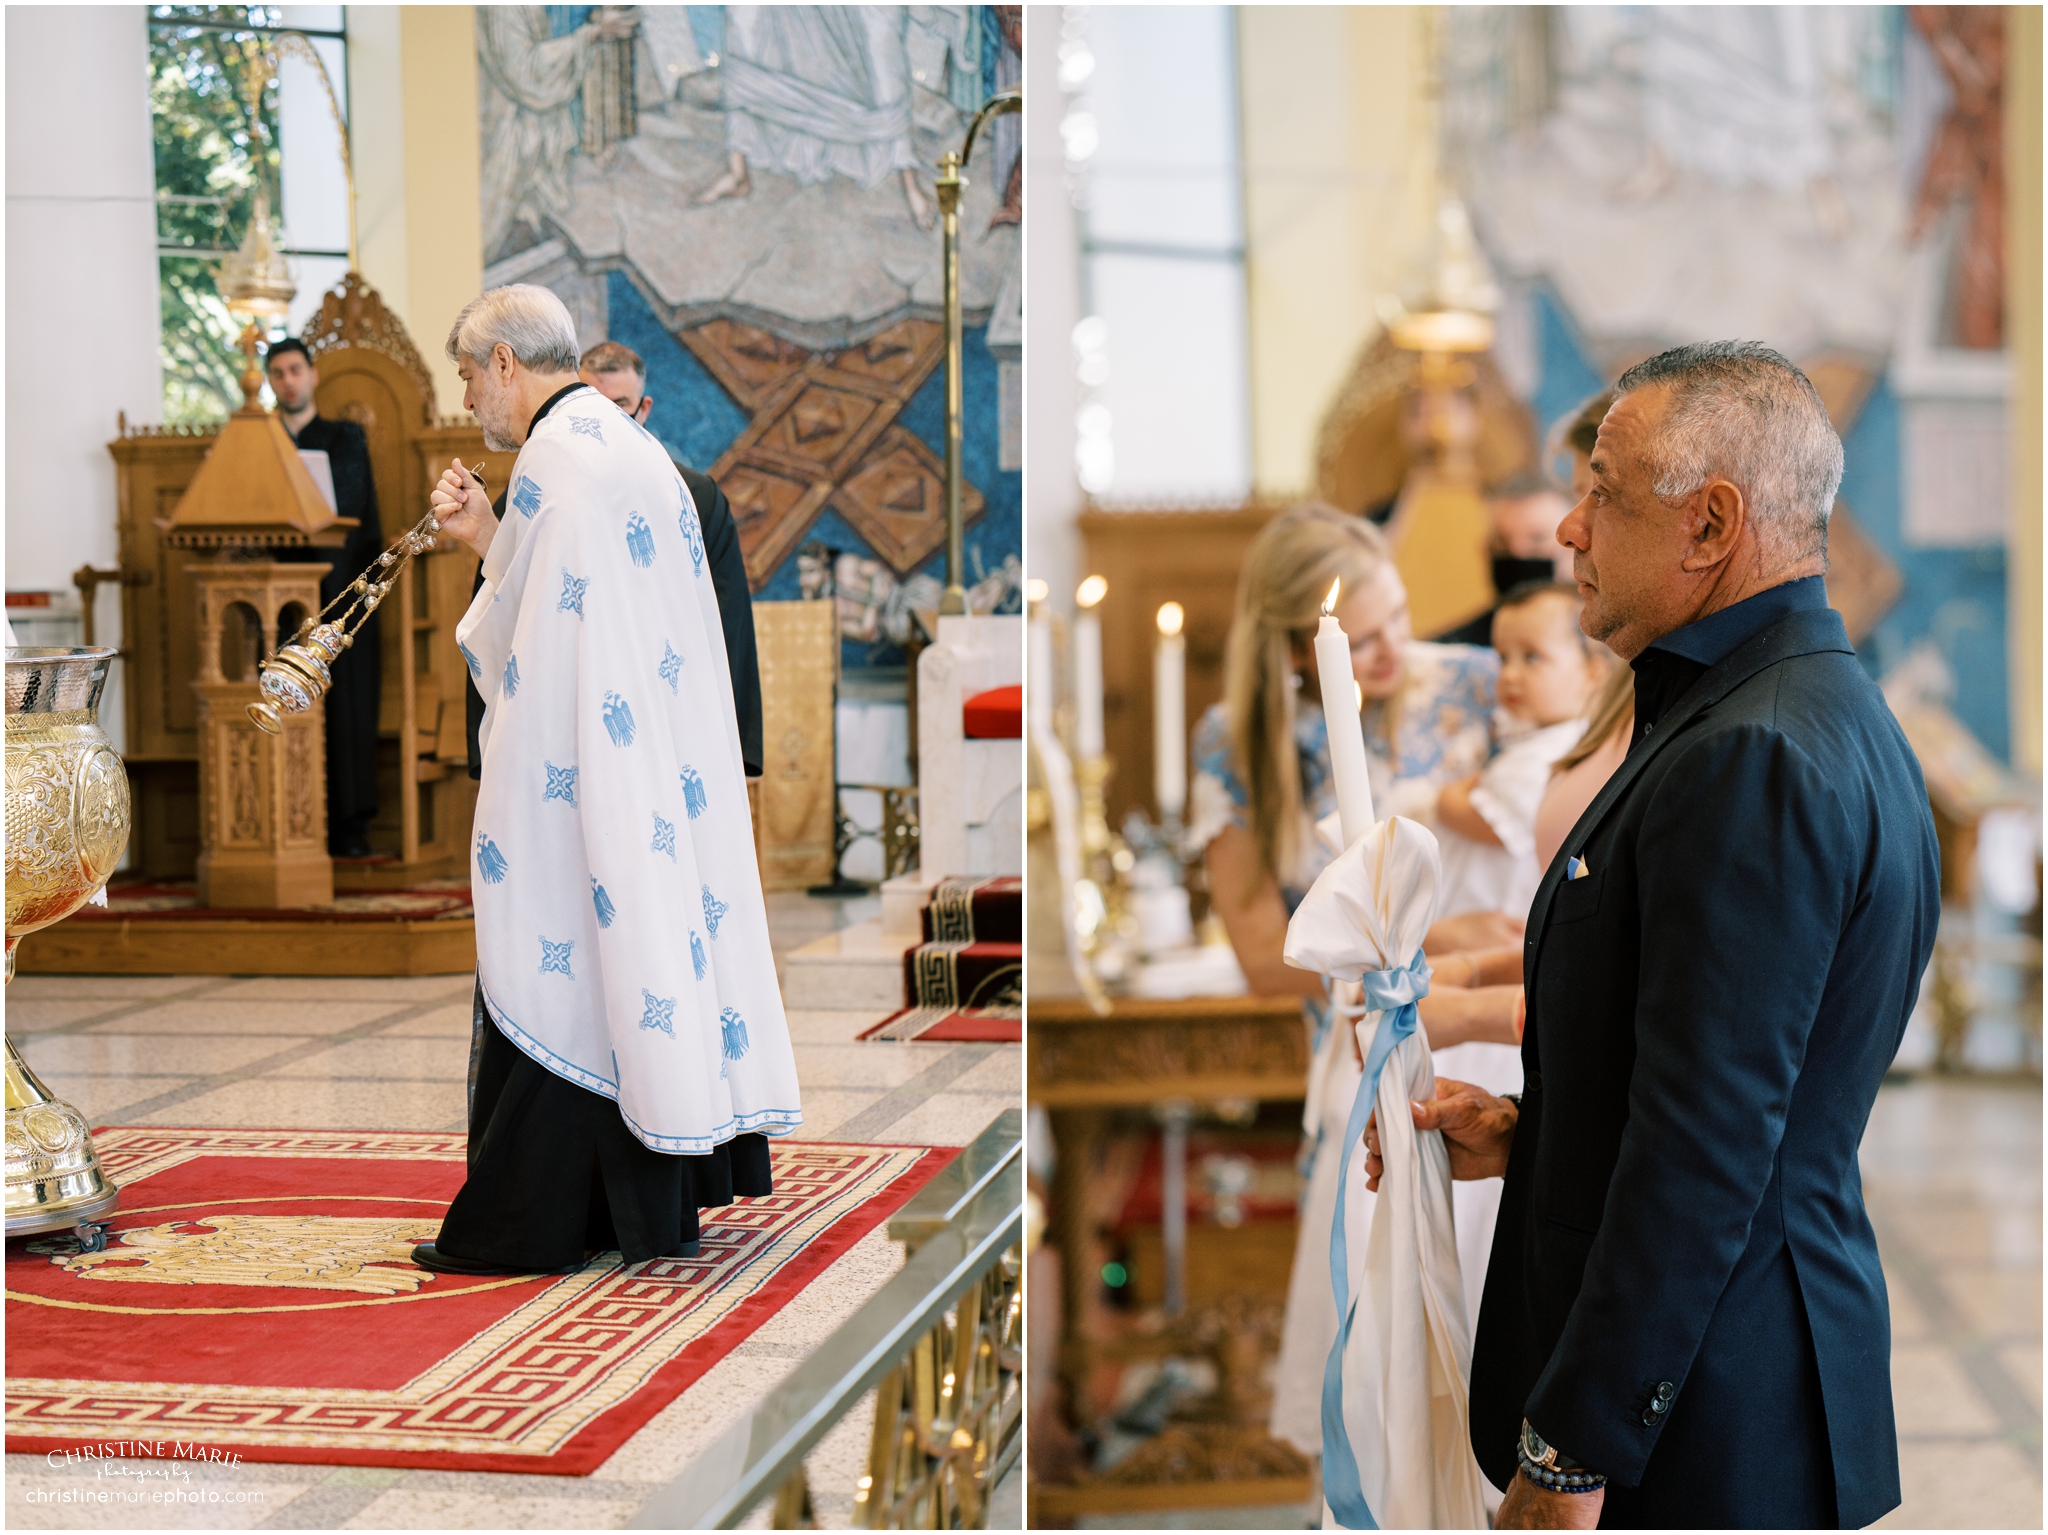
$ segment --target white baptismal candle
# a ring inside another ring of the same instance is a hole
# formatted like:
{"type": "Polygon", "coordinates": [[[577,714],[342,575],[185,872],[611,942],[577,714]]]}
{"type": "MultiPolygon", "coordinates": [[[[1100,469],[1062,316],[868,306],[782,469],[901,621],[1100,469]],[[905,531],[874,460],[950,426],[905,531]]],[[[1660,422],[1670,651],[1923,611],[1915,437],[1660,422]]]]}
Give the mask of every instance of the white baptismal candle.
{"type": "Polygon", "coordinates": [[[1158,610],[1157,625],[1160,635],[1155,655],[1154,698],[1155,746],[1155,796],[1162,821],[1178,821],[1185,807],[1187,787],[1186,759],[1185,640],[1183,634],[1184,612],[1180,604],[1169,601],[1158,610]]]}
{"type": "Polygon", "coordinates": [[[1374,816],[1358,688],[1352,669],[1349,640],[1334,614],[1341,583],[1334,582],[1322,612],[1314,646],[1343,841],[1347,848],[1373,826],[1374,816]]]}
{"type": "Polygon", "coordinates": [[[1100,757],[1104,753],[1102,646],[1100,621],[1095,609],[1107,592],[1107,580],[1099,575],[1090,575],[1079,586],[1076,596],[1078,611],[1072,633],[1075,683],[1075,743],[1077,755],[1084,761],[1100,757]]]}
{"type": "Polygon", "coordinates": [[[1046,611],[1047,586],[1043,580],[1033,579],[1026,584],[1030,616],[1028,627],[1026,695],[1028,719],[1034,731],[1049,730],[1054,712],[1056,685],[1054,666],[1054,641],[1050,618],[1046,611]]]}

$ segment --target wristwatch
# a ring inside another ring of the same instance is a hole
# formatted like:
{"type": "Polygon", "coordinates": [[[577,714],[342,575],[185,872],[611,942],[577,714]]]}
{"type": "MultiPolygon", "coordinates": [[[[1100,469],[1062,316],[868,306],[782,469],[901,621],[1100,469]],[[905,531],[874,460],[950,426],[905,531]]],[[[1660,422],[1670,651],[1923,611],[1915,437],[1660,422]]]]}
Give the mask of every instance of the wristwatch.
{"type": "Polygon", "coordinates": [[[1604,1487],[1606,1479],[1603,1475],[1590,1471],[1543,1440],[1526,1419],[1522,1421],[1518,1455],[1519,1468],[1534,1483],[1552,1491],[1585,1492],[1604,1487]]]}

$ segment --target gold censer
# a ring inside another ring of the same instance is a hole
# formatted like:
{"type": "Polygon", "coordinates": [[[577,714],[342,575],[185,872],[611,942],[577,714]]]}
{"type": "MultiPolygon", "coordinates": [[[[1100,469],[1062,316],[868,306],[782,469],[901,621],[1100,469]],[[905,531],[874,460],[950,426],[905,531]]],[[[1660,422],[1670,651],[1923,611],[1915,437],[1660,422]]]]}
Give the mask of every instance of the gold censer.
{"type": "MultiPolygon", "coordinates": [[[[115,651],[107,648],[47,649],[9,648],[6,656],[5,775],[5,978],[12,982],[19,939],[71,915],[103,888],[126,848],[131,823],[130,790],[124,766],[97,722],[97,708],[115,651]]],[[[101,1240],[91,1224],[117,1204],[118,1191],[100,1168],[85,1117],[50,1092],[28,1067],[9,1038],[6,1055],[5,1199],[7,1236],[76,1227],[90,1247],[101,1240]]]]}
{"type": "MultiPolygon", "coordinates": [[[[250,720],[271,735],[281,734],[283,714],[305,713],[321,700],[331,687],[333,665],[397,583],[400,574],[414,557],[435,550],[442,525],[431,510],[421,521],[387,548],[367,571],[348,585],[323,611],[304,620],[290,641],[258,666],[262,698],[246,706],[250,720]],[[338,606],[342,613],[329,619],[338,606]]],[[[483,491],[482,464],[467,472],[483,491]]]]}

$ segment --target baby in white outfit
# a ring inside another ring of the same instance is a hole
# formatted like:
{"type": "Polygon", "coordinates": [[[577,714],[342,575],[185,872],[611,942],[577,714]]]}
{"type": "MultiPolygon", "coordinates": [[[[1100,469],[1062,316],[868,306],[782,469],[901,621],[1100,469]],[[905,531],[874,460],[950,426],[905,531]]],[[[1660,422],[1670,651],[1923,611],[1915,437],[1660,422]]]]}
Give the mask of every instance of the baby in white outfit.
{"type": "Polygon", "coordinates": [[[1534,861],[1534,817],[1555,763],[1577,743],[1612,661],[1611,652],[1582,635],[1578,621],[1582,603],[1572,583],[1549,582],[1518,587],[1503,599],[1492,621],[1493,642],[1502,659],[1496,696],[1501,720],[1495,734],[1506,743],[1479,773],[1447,785],[1439,794],[1436,819],[1443,874],[1441,916],[1488,909],[1525,916],[1543,872],[1534,861]]]}

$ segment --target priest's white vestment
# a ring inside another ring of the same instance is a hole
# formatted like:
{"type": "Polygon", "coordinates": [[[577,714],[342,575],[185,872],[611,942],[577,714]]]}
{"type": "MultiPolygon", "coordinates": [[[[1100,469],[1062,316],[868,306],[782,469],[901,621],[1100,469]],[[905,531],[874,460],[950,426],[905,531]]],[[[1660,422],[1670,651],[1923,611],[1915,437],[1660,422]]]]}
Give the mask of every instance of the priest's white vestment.
{"type": "Polygon", "coordinates": [[[695,504],[659,442],[587,386],[560,399],[535,426],[512,468],[505,514],[482,566],[484,582],[456,635],[487,706],[481,729],[483,763],[472,850],[480,990],[494,1023],[519,1048],[553,1073],[615,1101],[632,1135],[654,1151],[699,1155],[741,1133],[786,1134],[801,1124],[798,1086],[768,933],[719,614],[695,504]]]}

